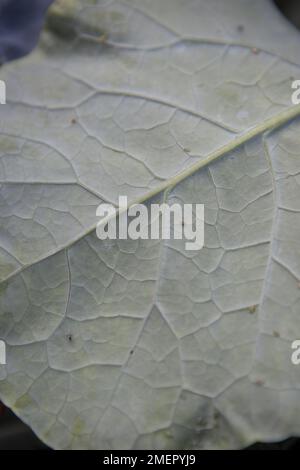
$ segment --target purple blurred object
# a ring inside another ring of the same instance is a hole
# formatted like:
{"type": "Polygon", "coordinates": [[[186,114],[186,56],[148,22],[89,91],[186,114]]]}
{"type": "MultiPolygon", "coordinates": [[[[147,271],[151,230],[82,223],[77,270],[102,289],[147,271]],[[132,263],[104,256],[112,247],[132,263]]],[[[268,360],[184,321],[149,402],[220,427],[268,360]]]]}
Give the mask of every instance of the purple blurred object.
{"type": "Polygon", "coordinates": [[[34,47],[38,41],[39,35],[44,23],[44,19],[47,9],[54,0],[0,0],[0,64],[23,56],[29,53],[34,47]]]}

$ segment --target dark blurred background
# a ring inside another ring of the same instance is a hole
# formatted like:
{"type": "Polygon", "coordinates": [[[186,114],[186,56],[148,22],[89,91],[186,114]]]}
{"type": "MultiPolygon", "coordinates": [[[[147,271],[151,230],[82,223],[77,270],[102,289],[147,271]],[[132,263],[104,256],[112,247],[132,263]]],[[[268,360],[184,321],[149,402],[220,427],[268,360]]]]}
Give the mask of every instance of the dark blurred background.
{"type": "MultiPolygon", "coordinates": [[[[30,52],[37,42],[40,30],[43,26],[44,16],[48,7],[53,0],[26,0],[26,12],[24,8],[25,1],[21,0],[0,0],[0,62],[4,62],[8,60],[12,60],[30,52]]],[[[0,402],[0,450],[51,450],[42,443],[28,427],[0,402]]],[[[300,0],[274,0],[274,2],[285,17],[300,29],[300,0]]],[[[248,448],[250,450],[300,450],[300,439],[296,438],[291,438],[282,442],[269,444],[263,443],[257,443],[248,448]]]]}

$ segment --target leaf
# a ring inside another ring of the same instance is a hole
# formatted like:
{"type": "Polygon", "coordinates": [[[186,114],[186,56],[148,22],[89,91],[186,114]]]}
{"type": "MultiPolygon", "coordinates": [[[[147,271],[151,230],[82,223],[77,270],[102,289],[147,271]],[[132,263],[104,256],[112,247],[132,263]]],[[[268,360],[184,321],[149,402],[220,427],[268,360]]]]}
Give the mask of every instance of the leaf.
{"type": "Polygon", "coordinates": [[[47,443],[55,448],[127,449],[132,448],[239,448],[257,441],[275,441],[300,433],[300,369],[291,363],[291,342],[300,337],[300,264],[299,121],[300,107],[291,105],[291,82],[299,76],[299,33],[288,24],[269,1],[132,0],[109,2],[100,1],[55,3],[39,48],[30,56],[1,70],[8,89],[8,104],[1,107],[1,300],[0,335],[7,343],[7,366],[0,366],[0,397],[47,443]],[[117,203],[119,195],[127,195],[130,201],[175,201],[205,204],[205,247],[199,252],[186,252],[183,241],[128,240],[102,241],[95,236],[96,208],[101,201],[117,203]]]}
{"type": "Polygon", "coordinates": [[[1,40],[0,49],[0,64],[21,57],[27,54],[33,49],[37,42],[40,31],[42,29],[44,17],[47,9],[54,0],[0,0],[0,36],[1,40]]]}

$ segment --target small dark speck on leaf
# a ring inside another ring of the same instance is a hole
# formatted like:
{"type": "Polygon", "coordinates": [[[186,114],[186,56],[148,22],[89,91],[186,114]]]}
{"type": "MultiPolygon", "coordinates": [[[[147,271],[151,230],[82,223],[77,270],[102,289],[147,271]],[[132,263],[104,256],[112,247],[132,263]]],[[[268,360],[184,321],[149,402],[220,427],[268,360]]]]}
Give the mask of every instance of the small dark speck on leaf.
{"type": "Polygon", "coordinates": [[[75,118],[72,118],[71,121],[72,124],[75,124],[77,122],[75,118]]]}
{"type": "Polygon", "coordinates": [[[244,25],[241,24],[237,26],[238,33],[239,32],[241,33],[244,32],[244,25]]]}
{"type": "Polygon", "coordinates": [[[273,336],[279,338],[280,336],[279,332],[277,331],[273,331],[273,336]]]}
{"type": "Polygon", "coordinates": [[[67,335],[67,340],[70,342],[72,342],[73,338],[74,337],[70,334],[67,335]]]}
{"type": "Polygon", "coordinates": [[[255,47],[254,46],[251,50],[252,53],[257,55],[258,53],[259,55],[259,49],[255,47]]]}
{"type": "Polygon", "coordinates": [[[134,352],[134,350],[131,350],[130,353],[131,356],[134,352]]]}
{"type": "Polygon", "coordinates": [[[258,386],[263,386],[264,385],[264,381],[260,379],[258,379],[253,383],[258,386]]]}

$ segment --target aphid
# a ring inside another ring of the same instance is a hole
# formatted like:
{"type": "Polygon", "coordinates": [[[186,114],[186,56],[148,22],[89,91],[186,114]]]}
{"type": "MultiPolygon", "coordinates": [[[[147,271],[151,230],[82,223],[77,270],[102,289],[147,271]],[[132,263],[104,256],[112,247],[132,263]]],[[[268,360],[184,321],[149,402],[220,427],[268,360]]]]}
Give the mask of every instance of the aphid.
{"type": "Polygon", "coordinates": [[[237,28],[238,32],[242,33],[243,32],[245,28],[244,29],[244,25],[241,24],[237,26],[237,28]]]}
{"type": "Polygon", "coordinates": [[[280,335],[278,331],[273,331],[273,336],[276,337],[280,337],[280,335]]]}
{"type": "Polygon", "coordinates": [[[108,34],[106,33],[104,33],[100,35],[98,39],[98,42],[102,44],[105,44],[108,38],[108,34]]]}
{"type": "Polygon", "coordinates": [[[251,50],[252,53],[257,55],[259,53],[259,49],[255,47],[254,46],[251,50]]]}
{"type": "Polygon", "coordinates": [[[263,386],[264,385],[264,381],[260,379],[258,379],[253,383],[258,386],[263,386]]]}
{"type": "Polygon", "coordinates": [[[72,342],[73,338],[72,334],[67,334],[67,336],[66,337],[69,342],[72,342]]]}
{"type": "Polygon", "coordinates": [[[72,118],[71,120],[71,124],[75,124],[77,122],[75,118],[72,118]]]}

